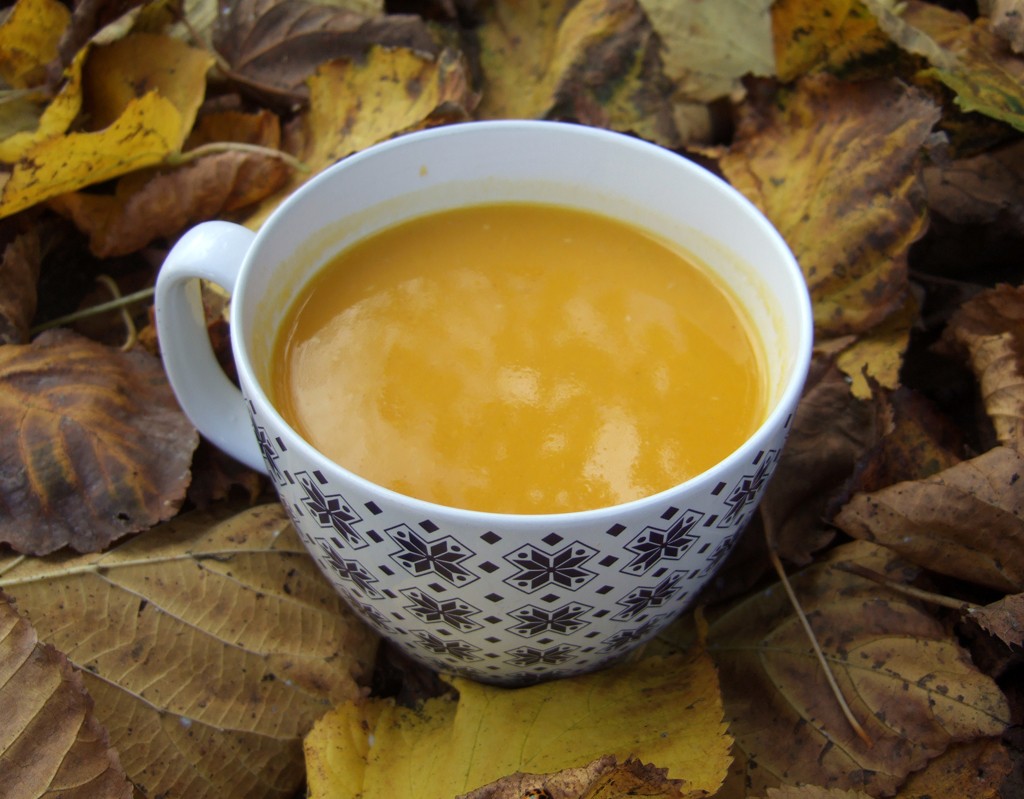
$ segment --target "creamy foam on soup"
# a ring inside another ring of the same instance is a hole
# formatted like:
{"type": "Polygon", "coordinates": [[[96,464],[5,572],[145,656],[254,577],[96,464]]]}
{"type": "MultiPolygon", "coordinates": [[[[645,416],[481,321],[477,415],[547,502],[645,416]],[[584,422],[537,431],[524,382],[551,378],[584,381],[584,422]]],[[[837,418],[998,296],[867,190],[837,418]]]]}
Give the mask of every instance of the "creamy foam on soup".
{"type": "Polygon", "coordinates": [[[270,394],[286,420],[321,452],[356,474],[405,494],[447,505],[494,512],[533,513],[578,511],[621,503],[661,491],[702,472],[735,450],[764,420],[767,389],[760,346],[737,301],[707,271],[670,246],[636,228],[585,212],[534,204],[496,204],[447,211],[400,224],[355,245],[333,260],[311,281],[288,314],[276,346],[270,394]]]}

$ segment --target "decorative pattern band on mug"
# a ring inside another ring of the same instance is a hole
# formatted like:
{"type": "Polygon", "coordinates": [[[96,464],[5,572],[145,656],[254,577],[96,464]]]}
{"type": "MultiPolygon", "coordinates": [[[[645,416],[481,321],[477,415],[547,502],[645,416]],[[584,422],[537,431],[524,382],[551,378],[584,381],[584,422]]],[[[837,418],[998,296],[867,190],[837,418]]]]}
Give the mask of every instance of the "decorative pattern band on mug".
{"type": "Polygon", "coordinates": [[[485,681],[516,685],[591,671],[619,660],[629,650],[651,638],[678,616],[719,567],[759,501],[777,462],[792,416],[767,449],[758,450],[734,482],[716,484],[702,507],[666,506],[660,516],[662,523],[633,527],[618,521],[580,535],[508,533],[496,527],[452,530],[427,517],[411,525],[404,513],[391,512],[384,502],[356,496],[351,488],[342,493],[322,471],[295,467],[285,443],[259,421],[257,409],[246,403],[270,475],[292,520],[325,575],[369,625],[384,636],[401,642],[428,667],[485,681]],[[378,556],[366,558],[370,547],[378,556]]]}

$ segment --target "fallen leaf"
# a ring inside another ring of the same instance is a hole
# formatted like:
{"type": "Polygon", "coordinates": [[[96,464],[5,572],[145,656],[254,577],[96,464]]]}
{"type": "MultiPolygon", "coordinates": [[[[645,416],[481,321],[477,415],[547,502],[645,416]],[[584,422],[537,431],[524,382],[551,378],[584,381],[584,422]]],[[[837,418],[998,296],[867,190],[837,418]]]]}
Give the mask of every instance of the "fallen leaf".
{"type": "Polygon", "coordinates": [[[792,90],[781,91],[778,97],[759,101],[742,119],[735,140],[719,164],[727,179],[766,213],[793,250],[804,272],[812,297],[816,332],[820,338],[865,332],[905,306],[908,290],[906,257],[911,244],[925,232],[927,220],[919,178],[919,151],[939,116],[939,109],[923,94],[887,79],[846,84],[823,74],[800,79],[792,90]]]}
{"type": "Polygon", "coordinates": [[[909,776],[907,781],[896,795],[895,799],[999,799],[1006,799],[1013,794],[1002,792],[1003,782],[1013,768],[1013,762],[1007,748],[996,738],[981,738],[975,741],[954,745],[929,763],[924,769],[909,776]]]}
{"type": "Polygon", "coordinates": [[[514,774],[460,796],[455,799],[521,799],[532,796],[547,797],[551,799],[623,799],[630,797],[649,797],[653,799],[700,799],[707,796],[707,792],[686,790],[683,781],[667,779],[664,770],[631,758],[620,764],[615,757],[605,756],[584,767],[569,769],[546,775],[514,774]]]}
{"type": "Polygon", "coordinates": [[[1019,130],[1024,130],[1024,60],[1013,53],[989,29],[989,19],[980,17],[972,21],[962,14],[922,0],[911,0],[899,4],[897,13],[891,0],[861,0],[876,16],[882,29],[901,47],[911,53],[924,57],[932,67],[922,74],[938,79],[955,93],[955,102],[964,112],[977,112],[1005,122],[1019,130]]]}
{"type": "Polygon", "coordinates": [[[8,223],[0,232],[0,239],[3,243],[3,251],[0,257],[0,284],[5,288],[0,295],[0,344],[23,344],[28,342],[30,325],[37,307],[37,285],[42,257],[39,233],[37,227],[26,225],[12,225],[8,223]]]}
{"type": "Polygon", "coordinates": [[[986,631],[1010,646],[1024,646],[1024,592],[1006,596],[1002,599],[985,606],[971,609],[967,615],[986,631]]]}
{"type": "Polygon", "coordinates": [[[888,389],[896,389],[900,384],[900,375],[913,327],[919,322],[919,304],[913,294],[908,293],[902,308],[897,310],[838,354],[835,364],[851,379],[851,391],[857,398],[868,399],[873,395],[873,386],[888,389]]]}
{"type": "Polygon", "coordinates": [[[0,26],[0,77],[11,87],[18,89],[39,86],[46,81],[48,64],[57,57],[59,40],[70,19],[70,13],[65,5],[57,0],[17,0],[0,26]]]}
{"type": "MultiPolygon", "coordinates": [[[[815,356],[781,459],[763,500],[760,512],[770,520],[778,553],[784,559],[799,566],[811,562],[813,554],[828,545],[835,536],[835,529],[828,524],[826,511],[831,499],[851,476],[858,461],[873,441],[875,423],[869,405],[854,398],[845,379],[829,360],[815,356]]],[[[762,568],[768,565],[762,555],[762,568]]]]}
{"type": "Polygon", "coordinates": [[[993,34],[1003,39],[1009,43],[1013,51],[1019,54],[1024,53],[1024,8],[1020,0],[980,0],[979,6],[984,16],[988,17],[990,28],[993,34]]]}
{"type": "Polygon", "coordinates": [[[309,174],[294,174],[282,190],[261,204],[245,222],[248,227],[257,228],[281,201],[311,176],[346,156],[401,133],[453,119],[465,120],[478,99],[471,88],[467,65],[457,52],[445,49],[436,59],[424,57],[406,49],[373,48],[364,58],[357,61],[340,60],[322,65],[309,82],[310,91],[309,110],[300,118],[295,143],[290,148],[309,168],[309,174]]]}
{"type": "Polygon", "coordinates": [[[787,786],[780,788],[768,788],[766,795],[767,799],[872,799],[870,795],[860,791],[824,788],[811,785],[804,785],[799,787],[787,786]]]}
{"type": "Polygon", "coordinates": [[[98,551],[123,535],[142,530],[177,513],[189,481],[189,464],[199,437],[177,405],[159,360],[143,352],[125,352],[105,347],[64,329],[43,333],[30,344],[0,346],[0,420],[12,436],[0,459],[0,541],[23,553],[47,554],[67,545],[79,552],[98,551]]]}
{"type": "Polygon", "coordinates": [[[724,701],[737,751],[737,778],[746,788],[722,796],[753,795],[770,787],[805,783],[825,788],[863,791],[873,796],[893,793],[905,778],[955,742],[1003,732],[1011,715],[1005,698],[993,680],[979,671],[939,621],[903,595],[841,569],[849,562],[902,581],[914,573],[890,552],[869,542],[854,542],[834,548],[822,559],[789,579],[853,714],[873,741],[870,746],[855,734],[830,690],[805,633],[780,583],[747,596],[711,621],[707,646],[719,667],[724,701]]]}
{"type": "Polygon", "coordinates": [[[854,495],[835,517],[836,525],[853,537],[876,542],[891,549],[907,559],[933,571],[1003,591],[1018,592],[1024,589],[1024,494],[1020,480],[1024,472],[1024,457],[1013,449],[998,447],[975,458],[962,462],[923,480],[902,482],[874,492],[854,495]]]}
{"type": "Polygon", "coordinates": [[[368,17],[358,11],[301,0],[242,0],[223,5],[224,12],[218,18],[214,28],[214,45],[230,66],[232,76],[242,79],[244,87],[255,89],[264,100],[272,99],[291,107],[308,99],[307,80],[323,63],[339,59],[360,57],[376,45],[409,49],[425,56],[437,55],[439,48],[424,21],[416,15],[384,15],[368,17]]]}
{"type": "Polygon", "coordinates": [[[802,75],[821,67],[834,71],[846,70],[852,64],[876,54],[891,46],[890,40],[880,29],[874,17],[859,0],[778,0],[771,7],[775,59],[778,78],[784,82],[789,82],[802,75]]]}
{"type": "Polygon", "coordinates": [[[943,343],[947,351],[964,354],[979,384],[983,403],[1000,443],[1024,453],[1024,287],[1001,285],[982,293],[965,303],[955,312],[943,334],[943,343]]]}
{"type": "Polygon", "coordinates": [[[361,797],[365,799],[397,796],[448,799],[517,772],[541,774],[584,766],[609,753],[622,760],[634,757],[667,769],[669,778],[685,780],[686,790],[716,791],[728,767],[729,740],[722,725],[715,671],[707,655],[700,652],[666,658],[650,658],[594,674],[515,690],[497,688],[461,679],[452,681],[460,697],[431,699],[415,710],[399,707],[389,700],[369,700],[341,705],[320,720],[305,741],[311,799],[361,797]]]}
{"type": "Polygon", "coordinates": [[[133,791],[120,764],[117,752],[110,747],[107,733],[93,713],[93,702],[84,688],[82,678],[56,649],[40,642],[31,624],[21,617],[5,595],[0,591],[0,705],[3,709],[4,723],[0,731],[0,795],[8,799],[33,799],[47,795],[67,799],[131,799],[133,791]]]}
{"type": "Polygon", "coordinates": [[[663,44],[663,56],[666,74],[677,86],[678,96],[705,102],[728,96],[741,89],[741,79],[746,75],[769,76],[776,74],[772,30],[771,0],[718,0],[714,3],[692,2],[675,2],[671,0],[639,0],[663,44]]]}
{"type": "Polygon", "coordinates": [[[95,704],[95,716],[107,729],[127,774],[145,795],[221,799],[271,797],[292,799],[303,782],[301,739],[316,718],[334,704],[354,698],[373,658],[375,638],[358,622],[316,568],[277,502],[233,514],[224,505],[215,513],[191,513],[154,528],[102,554],[31,559],[0,558],[0,587],[16,595],[18,606],[45,641],[61,650],[79,669],[95,704]]]}

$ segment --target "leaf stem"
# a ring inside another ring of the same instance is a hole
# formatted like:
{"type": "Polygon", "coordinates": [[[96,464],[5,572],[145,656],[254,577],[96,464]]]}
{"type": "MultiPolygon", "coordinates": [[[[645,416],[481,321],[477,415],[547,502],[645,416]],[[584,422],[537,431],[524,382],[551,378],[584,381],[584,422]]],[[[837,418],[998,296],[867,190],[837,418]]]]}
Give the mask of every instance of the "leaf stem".
{"type": "Polygon", "coordinates": [[[10,563],[0,567],[0,579],[2,575],[8,571],[15,568],[27,559],[27,555],[19,555],[13,559],[10,563]]]}
{"type": "Polygon", "coordinates": [[[939,606],[964,612],[972,612],[981,608],[965,601],[921,589],[892,580],[881,574],[854,563],[836,563],[833,568],[865,578],[899,593],[939,606]]]}
{"type": "Polygon", "coordinates": [[[770,559],[791,604],[810,642],[814,652],[822,668],[828,683],[837,701],[844,716],[857,736],[868,748],[873,748],[874,741],[857,719],[845,698],[805,613],[802,608],[789,580],[777,551],[775,543],[774,528],[763,508],[761,514],[770,559]]]}
{"type": "Polygon", "coordinates": [[[207,155],[228,152],[243,152],[257,154],[275,158],[283,161],[297,171],[304,173],[312,172],[310,167],[306,164],[290,154],[280,150],[264,146],[240,142],[212,142],[194,148],[186,152],[170,154],[164,162],[171,166],[181,166],[207,155]]]}
{"type": "Polygon", "coordinates": [[[82,309],[66,315],[49,320],[32,328],[31,335],[35,335],[45,330],[66,325],[84,319],[114,310],[122,309],[136,302],[151,298],[156,290],[150,287],[112,300],[82,309]]]}
{"type": "MultiPolygon", "coordinates": [[[[137,328],[131,316],[128,312],[125,306],[120,306],[120,315],[127,331],[127,336],[125,342],[121,345],[121,350],[126,352],[132,349],[138,341],[137,328]]],[[[116,282],[109,275],[99,275],[96,279],[105,286],[113,296],[114,300],[119,300],[122,296],[120,289],[116,282]]]]}

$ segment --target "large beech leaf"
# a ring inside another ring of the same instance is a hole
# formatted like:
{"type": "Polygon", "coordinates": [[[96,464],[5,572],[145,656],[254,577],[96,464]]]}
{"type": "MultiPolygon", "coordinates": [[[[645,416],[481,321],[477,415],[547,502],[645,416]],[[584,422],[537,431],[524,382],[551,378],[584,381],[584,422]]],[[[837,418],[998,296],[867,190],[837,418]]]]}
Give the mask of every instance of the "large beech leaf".
{"type": "Polygon", "coordinates": [[[132,799],[133,790],[125,775],[116,752],[110,748],[107,733],[93,713],[93,703],[83,685],[82,677],[56,649],[39,641],[35,631],[0,591],[0,705],[3,709],[3,722],[0,726],[0,795],[8,799],[35,799],[46,795],[67,799],[132,799]]]}
{"type": "Polygon", "coordinates": [[[272,503],[229,515],[230,510],[184,515],[100,555],[32,559],[0,558],[0,586],[15,596],[19,608],[34,625],[41,639],[62,650],[79,669],[95,704],[96,718],[106,727],[128,775],[147,796],[230,799],[268,797],[292,798],[303,782],[301,737],[329,706],[354,698],[373,658],[375,639],[354,617],[315,567],[279,505],[272,503]]]}
{"type": "Polygon", "coordinates": [[[858,737],[842,713],[782,585],[776,584],[746,597],[711,622],[707,644],[720,670],[726,712],[736,743],[739,780],[748,786],[740,795],[757,795],[771,785],[807,783],[821,787],[863,791],[872,796],[892,794],[905,778],[955,742],[1002,733],[1011,718],[1008,703],[994,681],[974,667],[968,656],[934,616],[903,595],[841,569],[851,563],[897,580],[909,578],[908,568],[886,550],[868,542],[855,542],[832,549],[825,558],[792,576],[790,580],[851,710],[873,741],[870,746],[858,737]]]}
{"type": "Polygon", "coordinates": [[[911,561],[938,573],[949,575],[1004,591],[1019,592],[1024,589],[1024,494],[1020,482],[1024,469],[1024,456],[1008,447],[998,447],[970,460],[964,461],[925,479],[902,482],[873,492],[854,495],[835,517],[835,523],[849,535],[884,545],[911,561]]]}
{"type": "Polygon", "coordinates": [[[994,426],[999,442],[1024,453],[1024,288],[1002,285],[980,294],[964,304],[954,313],[944,333],[944,342],[948,348],[966,354],[966,358],[978,380],[985,409],[994,426]]]}
{"type": "Polygon", "coordinates": [[[908,294],[907,255],[910,245],[926,231],[926,217],[919,177],[919,151],[939,116],[939,110],[925,95],[892,81],[844,83],[823,74],[801,79],[796,86],[767,101],[752,104],[720,166],[728,180],[764,210],[793,249],[807,280],[814,306],[814,319],[818,335],[826,337],[867,331],[904,306],[908,294]]]}
{"type": "Polygon", "coordinates": [[[437,54],[439,48],[421,17],[410,15],[385,15],[367,16],[354,10],[301,0],[240,0],[240,2],[220,2],[222,10],[214,27],[214,44],[231,67],[233,75],[261,93],[263,97],[290,105],[308,99],[307,80],[321,64],[341,58],[359,58],[375,45],[408,48],[427,55],[437,54]]]}
{"type": "Polygon", "coordinates": [[[159,360],[142,351],[123,352],[103,346],[64,329],[43,333],[30,344],[0,346],[0,424],[10,433],[0,457],[0,541],[24,553],[45,554],[66,546],[81,552],[100,550],[122,535],[142,530],[174,515],[183,499],[189,480],[191,455],[198,442],[197,433],[177,405],[159,360]]]}
{"type": "Polygon", "coordinates": [[[685,780],[685,789],[715,792],[727,772],[730,740],[724,732],[715,669],[705,652],[654,658],[588,675],[515,690],[497,688],[461,679],[453,680],[460,697],[432,699],[416,710],[397,706],[392,700],[368,700],[343,704],[321,719],[306,740],[311,799],[380,799],[401,796],[411,799],[448,799],[517,772],[542,774],[585,766],[608,753],[622,760],[632,757],[668,770],[668,778],[685,780]]]}

